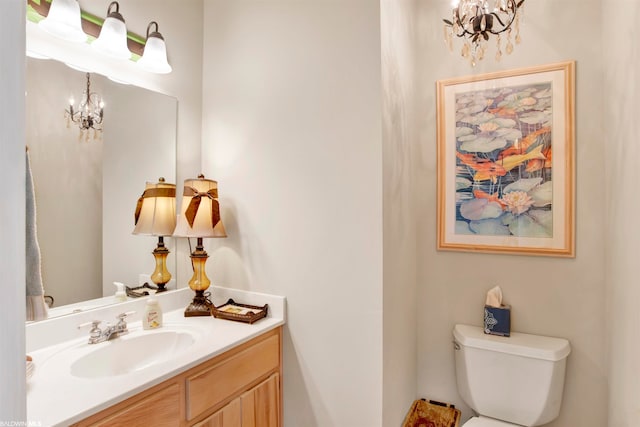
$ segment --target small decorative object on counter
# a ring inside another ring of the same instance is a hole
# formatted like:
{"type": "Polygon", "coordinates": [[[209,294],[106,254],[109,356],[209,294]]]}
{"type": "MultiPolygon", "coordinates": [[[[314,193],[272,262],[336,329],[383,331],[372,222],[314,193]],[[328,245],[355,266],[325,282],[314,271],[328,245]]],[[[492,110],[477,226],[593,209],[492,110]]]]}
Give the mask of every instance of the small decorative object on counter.
{"type": "Polygon", "coordinates": [[[158,288],[151,286],[146,281],[143,285],[136,287],[132,287],[126,286],[126,293],[128,297],[137,298],[154,294],[158,292],[158,288]],[[152,292],[145,290],[147,289],[151,290],[152,292]]]}
{"type": "Polygon", "coordinates": [[[143,319],[143,329],[147,330],[161,327],[163,322],[163,315],[162,310],[157,300],[151,297],[147,302],[143,319]]]}
{"type": "Polygon", "coordinates": [[[485,334],[489,334],[510,337],[510,318],[511,306],[502,304],[502,292],[500,287],[497,286],[488,291],[484,309],[484,330],[485,334]]]}
{"type": "Polygon", "coordinates": [[[405,419],[402,427],[458,427],[461,416],[461,411],[457,409],[452,405],[431,400],[420,399],[415,401],[412,405],[410,410],[405,419]]]}
{"type": "Polygon", "coordinates": [[[124,290],[125,285],[123,283],[117,282],[113,282],[117,289],[115,293],[115,300],[118,302],[126,302],[127,300],[127,295],[124,290]]]}
{"type": "Polygon", "coordinates": [[[229,299],[226,303],[217,307],[213,306],[211,310],[213,317],[239,321],[252,324],[258,320],[266,317],[268,309],[268,303],[263,306],[258,306],[236,303],[233,299],[229,299]]]}

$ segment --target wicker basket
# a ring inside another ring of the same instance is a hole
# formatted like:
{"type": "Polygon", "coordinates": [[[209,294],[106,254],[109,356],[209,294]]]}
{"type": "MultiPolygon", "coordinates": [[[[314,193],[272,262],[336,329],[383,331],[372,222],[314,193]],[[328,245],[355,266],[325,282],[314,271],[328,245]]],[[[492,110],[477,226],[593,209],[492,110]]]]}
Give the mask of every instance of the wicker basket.
{"type": "Polygon", "coordinates": [[[406,417],[402,426],[405,427],[458,427],[461,415],[461,412],[452,405],[450,405],[434,401],[416,400],[412,405],[410,410],[406,417]]]}

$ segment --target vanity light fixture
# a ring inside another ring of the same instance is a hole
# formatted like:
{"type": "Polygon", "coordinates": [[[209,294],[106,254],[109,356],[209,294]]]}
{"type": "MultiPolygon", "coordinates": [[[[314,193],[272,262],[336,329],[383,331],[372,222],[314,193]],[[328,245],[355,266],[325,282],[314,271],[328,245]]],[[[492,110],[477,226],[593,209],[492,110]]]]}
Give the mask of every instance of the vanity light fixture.
{"type": "Polygon", "coordinates": [[[524,0],[453,0],[452,20],[444,19],[445,42],[451,51],[453,50],[453,36],[464,39],[461,53],[462,57],[469,59],[472,66],[476,66],[476,61],[484,58],[489,40],[491,35],[496,36],[497,51],[495,57],[498,62],[502,56],[502,36],[506,35],[505,51],[509,55],[513,50],[512,34],[515,29],[514,41],[518,45],[521,40],[519,29],[524,0]]]}
{"type": "MultiPolygon", "coordinates": [[[[111,2],[107,10],[108,17],[104,19],[81,10],[77,0],[27,0],[28,8],[27,19],[60,38],[80,42],[87,42],[88,36],[90,40],[94,40],[91,44],[95,51],[119,59],[126,59],[136,62],[141,69],[148,72],[159,74],[166,74],[171,72],[172,68],[167,59],[166,41],[159,31],[159,24],[155,21],[150,22],[147,28],[146,39],[139,35],[127,32],[124,18],[119,12],[119,4],[116,0],[111,2]]],[[[91,58],[83,58],[81,67],[94,69],[91,58]]],[[[35,57],[43,57],[42,52],[27,51],[27,55],[35,57]]]]}
{"type": "Polygon", "coordinates": [[[164,244],[164,236],[172,236],[176,225],[176,209],[175,205],[176,189],[176,184],[166,183],[164,178],[160,177],[157,183],[147,182],[144,191],[138,200],[135,213],[135,227],[133,231],[134,235],[149,235],[158,237],[158,243],[153,252],[156,264],[155,270],[151,276],[151,280],[157,285],[157,292],[166,291],[166,285],[172,277],[166,266],[166,259],[170,252],[164,244]]]}
{"type": "Polygon", "coordinates": [[[165,74],[169,73],[173,70],[167,59],[166,44],[163,37],[159,32],[159,28],[157,22],[153,21],[148,25],[147,30],[146,41],[143,54],[137,63],[141,68],[152,73],[165,74]],[[151,27],[155,25],[155,30],[151,32],[151,27]]]}
{"type": "Polygon", "coordinates": [[[79,125],[81,130],[85,130],[94,129],[94,131],[101,131],[104,115],[104,103],[99,95],[95,92],[91,92],[90,81],[90,73],[86,73],[86,88],[83,94],[77,109],[74,108],[75,101],[72,96],[69,101],[69,109],[65,111],[67,119],[79,125]]]}
{"type": "Polygon", "coordinates": [[[123,59],[128,59],[132,56],[127,46],[127,32],[125,22],[123,17],[119,12],[119,5],[117,1],[110,2],[107,12],[107,17],[103,23],[98,38],[90,45],[100,52],[113,57],[123,59]]]}
{"type": "Polygon", "coordinates": [[[81,13],[79,3],[75,0],[52,0],[47,16],[37,24],[47,32],[57,37],[68,41],[80,43],[86,41],[87,35],[83,32],[81,24],[81,13]]]}
{"type": "Polygon", "coordinates": [[[218,198],[218,185],[216,181],[206,179],[202,174],[196,179],[185,179],[181,213],[178,217],[174,236],[185,237],[193,237],[197,238],[196,248],[191,255],[193,275],[189,282],[189,286],[196,294],[193,300],[184,313],[185,317],[200,316],[210,316],[212,303],[205,294],[211,283],[206,274],[205,267],[208,255],[203,246],[203,238],[222,238],[227,237],[225,229],[221,219],[218,198]]]}

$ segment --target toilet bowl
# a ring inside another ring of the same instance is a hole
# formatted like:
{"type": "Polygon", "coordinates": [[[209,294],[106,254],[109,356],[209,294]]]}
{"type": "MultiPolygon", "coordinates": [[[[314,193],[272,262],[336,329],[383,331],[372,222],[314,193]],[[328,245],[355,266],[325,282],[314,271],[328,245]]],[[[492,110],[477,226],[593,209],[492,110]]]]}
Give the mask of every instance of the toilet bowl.
{"type": "Polygon", "coordinates": [[[468,325],[456,325],[453,330],[455,355],[456,379],[458,391],[465,403],[480,415],[469,420],[462,426],[467,427],[532,427],[546,424],[557,418],[561,407],[567,358],[570,352],[570,343],[565,339],[513,332],[509,338],[485,334],[482,328],[468,325]]]}

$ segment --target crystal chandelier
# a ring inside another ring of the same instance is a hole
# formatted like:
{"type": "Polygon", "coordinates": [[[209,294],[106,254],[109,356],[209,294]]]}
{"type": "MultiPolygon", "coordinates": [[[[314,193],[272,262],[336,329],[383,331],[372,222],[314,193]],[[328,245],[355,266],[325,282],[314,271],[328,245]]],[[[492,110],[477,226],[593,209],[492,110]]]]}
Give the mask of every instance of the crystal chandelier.
{"type": "Polygon", "coordinates": [[[444,19],[445,41],[451,51],[453,51],[453,35],[465,39],[460,55],[470,60],[471,65],[475,66],[477,60],[482,60],[486,53],[490,35],[496,36],[497,51],[495,57],[498,62],[501,58],[503,53],[503,38],[506,38],[505,50],[507,54],[511,53],[514,47],[513,42],[519,44],[521,40],[519,30],[524,0],[454,0],[454,7],[452,13],[452,20],[444,19]],[[515,31],[515,35],[511,34],[515,31]]]}
{"type": "MultiPolygon", "coordinates": [[[[95,92],[91,92],[90,83],[90,73],[86,73],[86,88],[83,94],[77,109],[74,108],[75,101],[72,97],[69,101],[69,109],[65,111],[67,119],[79,125],[81,131],[94,129],[94,139],[96,136],[96,131],[102,131],[104,103],[99,95],[95,92]]],[[[87,137],[88,140],[88,132],[87,137]]]]}

